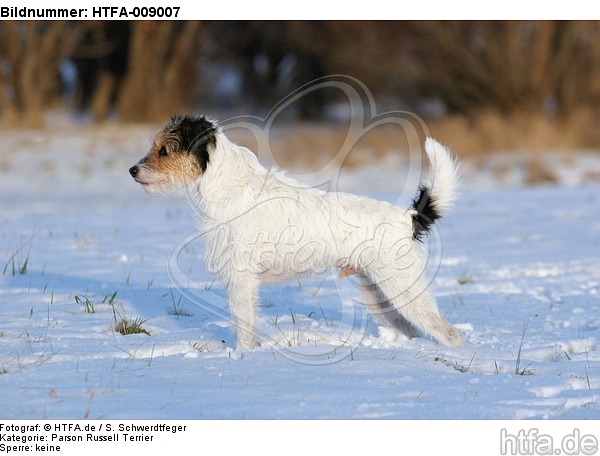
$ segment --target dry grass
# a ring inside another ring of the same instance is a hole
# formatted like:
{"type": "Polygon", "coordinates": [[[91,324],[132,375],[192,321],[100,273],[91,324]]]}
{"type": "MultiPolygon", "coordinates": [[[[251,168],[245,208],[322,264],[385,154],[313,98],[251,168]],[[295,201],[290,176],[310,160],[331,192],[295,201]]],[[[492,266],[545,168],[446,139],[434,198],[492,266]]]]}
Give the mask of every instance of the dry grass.
{"type": "MultiPolygon", "coordinates": [[[[486,112],[470,118],[463,116],[450,116],[426,122],[428,131],[420,131],[416,133],[421,141],[429,134],[450,147],[460,157],[483,165],[488,154],[500,152],[513,152],[519,154],[526,169],[525,183],[533,184],[558,182],[558,177],[547,165],[546,153],[550,151],[560,151],[565,162],[573,161],[576,150],[600,148],[600,130],[597,126],[594,113],[581,111],[568,119],[554,120],[541,115],[519,114],[506,117],[493,112],[486,112]]],[[[302,171],[308,167],[312,169],[329,163],[342,148],[349,132],[347,126],[320,124],[303,124],[287,128],[278,128],[268,139],[268,143],[279,166],[292,171],[302,171]]],[[[342,166],[353,168],[375,162],[388,153],[407,150],[409,142],[406,134],[398,125],[388,124],[375,128],[355,142],[342,166]]],[[[256,151],[260,144],[249,134],[235,131],[228,134],[236,141],[256,151]]],[[[509,162],[498,166],[495,171],[500,178],[511,171],[509,162]]]]}
{"type": "MultiPolygon", "coordinates": [[[[344,154],[343,166],[354,168],[370,163],[393,151],[406,150],[409,143],[403,130],[398,125],[383,125],[372,130],[363,135],[359,133],[350,132],[347,125],[302,123],[287,127],[274,129],[266,140],[276,161],[278,166],[288,170],[304,170],[308,167],[314,168],[328,163],[335,159],[340,159],[339,152],[349,146],[349,153],[344,154]],[[350,135],[350,143],[345,143],[350,135]]],[[[256,152],[260,146],[258,141],[250,134],[241,130],[227,131],[228,136],[235,142],[244,146],[256,152]]]]}
{"type": "Polygon", "coordinates": [[[506,117],[493,112],[486,112],[470,118],[463,116],[449,116],[441,119],[428,122],[428,126],[433,136],[448,144],[452,144],[454,149],[459,150],[462,156],[475,156],[492,152],[512,151],[533,153],[551,150],[569,150],[600,146],[600,136],[594,123],[594,114],[583,111],[568,119],[556,120],[540,115],[528,114],[517,114],[506,117]]]}
{"type": "Polygon", "coordinates": [[[146,320],[138,317],[137,319],[131,320],[124,318],[120,321],[115,324],[115,331],[116,331],[123,335],[144,334],[150,336],[150,332],[141,326],[146,322],[146,320]]]}
{"type": "MultiPolygon", "coordinates": [[[[527,168],[525,183],[530,185],[558,182],[558,176],[548,167],[545,152],[560,151],[566,163],[573,161],[577,150],[589,148],[600,148],[600,136],[593,113],[583,110],[566,119],[555,120],[541,115],[517,114],[507,117],[489,111],[468,119],[462,116],[447,117],[427,123],[432,135],[442,142],[450,145],[455,152],[463,158],[482,159],[488,154],[496,152],[517,152],[522,156],[527,168]]],[[[509,172],[509,169],[497,169],[498,175],[509,172]]]]}
{"type": "MultiPolygon", "coordinates": [[[[577,149],[600,149],[600,129],[597,124],[597,114],[581,109],[566,119],[555,120],[539,115],[516,114],[506,117],[490,111],[469,117],[456,115],[425,121],[427,131],[423,131],[415,121],[410,122],[410,141],[406,133],[398,124],[386,124],[373,129],[360,138],[351,138],[352,146],[342,166],[349,168],[358,168],[366,164],[379,162],[389,153],[406,155],[410,142],[422,141],[427,133],[451,147],[452,151],[475,166],[490,166],[497,178],[509,175],[516,165],[526,169],[525,181],[530,184],[555,182],[558,178],[548,165],[548,151],[561,151],[561,160],[567,165],[575,159],[577,149]],[[491,164],[487,157],[493,152],[515,152],[519,163],[501,160],[491,164]]],[[[227,129],[226,133],[233,141],[259,152],[259,159],[267,165],[276,164],[285,169],[302,174],[308,170],[318,170],[335,158],[344,145],[349,132],[348,124],[340,123],[295,123],[277,124],[268,137],[258,138],[243,128],[227,129]],[[269,146],[276,160],[270,164],[264,148],[265,143],[269,146]]],[[[118,123],[109,123],[98,126],[77,126],[79,134],[83,134],[95,144],[84,151],[90,156],[94,155],[98,147],[118,148],[128,152],[130,148],[122,145],[135,138],[141,151],[146,152],[148,140],[160,125],[125,125],[118,123]]],[[[5,154],[0,160],[0,171],[9,172],[14,164],[7,158],[24,150],[42,148],[56,136],[73,134],[73,125],[60,121],[51,129],[41,130],[37,135],[19,135],[12,140],[5,154]]],[[[39,164],[44,171],[54,172],[56,165],[47,159],[39,164]]],[[[600,180],[600,173],[591,169],[584,179],[591,181],[600,180]]],[[[107,169],[115,168],[115,162],[107,162],[107,169]]],[[[89,174],[90,169],[80,168],[82,175],[89,174]]],[[[68,119],[65,112],[57,118],[68,119]]]]}

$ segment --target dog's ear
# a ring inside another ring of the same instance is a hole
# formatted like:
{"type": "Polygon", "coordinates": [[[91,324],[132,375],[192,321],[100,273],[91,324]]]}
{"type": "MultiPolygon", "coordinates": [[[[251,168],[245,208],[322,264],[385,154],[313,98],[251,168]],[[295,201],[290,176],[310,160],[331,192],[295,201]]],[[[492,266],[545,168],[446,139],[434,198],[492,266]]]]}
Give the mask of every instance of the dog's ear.
{"type": "Polygon", "coordinates": [[[187,115],[173,118],[171,122],[177,126],[177,132],[181,140],[181,148],[191,154],[197,159],[202,172],[206,171],[207,166],[210,161],[209,152],[209,148],[213,148],[216,144],[216,139],[217,127],[215,123],[204,116],[197,116],[187,115]]]}

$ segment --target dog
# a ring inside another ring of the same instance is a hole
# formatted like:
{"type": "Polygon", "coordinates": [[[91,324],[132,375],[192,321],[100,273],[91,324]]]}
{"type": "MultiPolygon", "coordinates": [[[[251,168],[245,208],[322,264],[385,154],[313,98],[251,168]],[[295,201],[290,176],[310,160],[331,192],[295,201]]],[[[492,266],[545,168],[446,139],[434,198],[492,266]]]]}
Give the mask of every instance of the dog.
{"type": "Polygon", "coordinates": [[[421,330],[448,346],[462,346],[461,334],[441,316],[424,274],[426,255],[421,241],[435,222],[446,214],[456,200],[459,177],[458,165],[446,148],[432,138],[426,138],[425,148],[432,170],[430,180],[419,187],[417,195],[410,207],[400,208],[389,203],[347,193],[325,191],[307,186],[285,175],[282,170],[264,168],[252,151],[230,142],[216,121],[205,116],[185,115],[175,117],[159,131],[148,154],[128,170],[130,174],[150,195],[187,191],[201,215],[198,227],[203,233],[206,248],[205,257],[207,269],[220,277],[226,287],[230,310],[237,329],[237,349],[250,349],[259,345],[256,330],[259,286],[264,283],[276,283],[298,277],[319,274],[332,268],[340,268],[340,277],[355,275],[361,287],[365,305],[388,326],[409,338],[416,337],[421,330]]]}

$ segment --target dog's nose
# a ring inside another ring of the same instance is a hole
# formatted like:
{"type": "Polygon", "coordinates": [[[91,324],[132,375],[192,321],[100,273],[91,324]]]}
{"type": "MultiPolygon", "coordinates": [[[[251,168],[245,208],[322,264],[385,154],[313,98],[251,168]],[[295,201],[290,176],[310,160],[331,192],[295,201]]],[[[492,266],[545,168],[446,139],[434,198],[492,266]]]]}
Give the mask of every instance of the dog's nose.
{"type": "Polygon", "coordinates": [[[139,169],[137,165],[136,166],[132,166],[129,170],[130,175],[135,178],[137,175],[139,171],[139,169]]]}

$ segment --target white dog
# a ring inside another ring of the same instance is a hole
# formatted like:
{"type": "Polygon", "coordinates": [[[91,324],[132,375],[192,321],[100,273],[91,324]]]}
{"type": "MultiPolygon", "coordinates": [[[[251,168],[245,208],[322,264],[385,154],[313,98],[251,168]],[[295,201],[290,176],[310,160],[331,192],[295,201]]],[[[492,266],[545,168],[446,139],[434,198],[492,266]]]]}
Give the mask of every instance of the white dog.
{"type": "Polygon", "coordinates": [[[424,146],[433,171],[430,181],[419,188],[419,193],[410,209],[396,207],[388,203],[346,193],[327,192],[307,186],[285,176],[281,171],[264,169],[252,152],[229,141],[214,121],[205,117],[177,116],[158,133],[149,154],[129,170],[131,175],[151,195],[185,188],[192,194],[202,214],[200,225],[205,237],[207,269],[218,275],[226,285],[231,312],[237,327],[237,348],[247,349],[258,345],[256,330],[258,292],[261,282],[272,283],[322,272],[330,268],[341,268],[341,277],[357,274],[362,285],[365,304],[389,326],[408,337],[417,336],[417,328],[432,335],[445,345],[461,346],[461,334],[441,316],[424,276],[425,256],[419,239],[426,234],[433,222],[445,214],[456,198],[457,174],[456,166],[447,149],[429,137],[424,146]]]}

